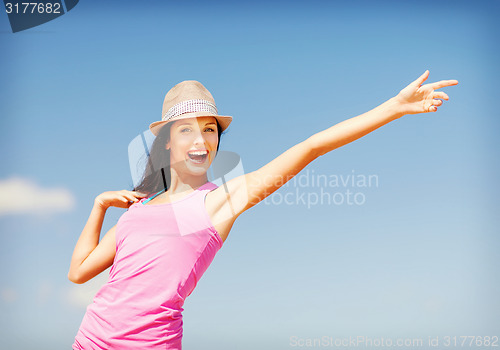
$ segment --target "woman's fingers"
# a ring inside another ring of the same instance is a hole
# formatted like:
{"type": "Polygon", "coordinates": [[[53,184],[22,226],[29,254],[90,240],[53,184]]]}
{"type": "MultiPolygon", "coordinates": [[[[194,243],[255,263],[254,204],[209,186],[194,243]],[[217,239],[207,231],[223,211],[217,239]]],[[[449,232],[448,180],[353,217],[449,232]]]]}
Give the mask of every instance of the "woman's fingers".
{"type": "Polygon", "coordinates": [[[130,199],[134,199],[141,198],[147,195],[139,192],[134,191],[122,190],[123,191],[119,191],[121,195],[126,197],[130,199]]]}
{"type": "Polygon", "coordinates": [[[136,197],[131,194],[128,194],[124,196],[127,200],[128,201],[132,202],[136,202],[139,200],[136,197]]]}
{"type": "Polygon", "coordinates": [[[445,93],[440,91],[434,91],[436,90],[445,87],[459,84],[457,80],[443,80],[433,83],[429,83],[422,85],[427,79],[430,73],[428,69],[421,76],[398,93],[398,100],[404,109],[406,114],[413,114],[431,112],[437,112],[438,106],[442,106],[444,102],[443,100],[449,100],[449,96],[445,93]]]}
{"type": "Polygon", "coordinates": [[[417,88],[418,87],[428,78],[429,74],[429,70],[426,70],[422,75],[413,82],[413,86],[414,84],[417,88]]]}
{"type": "Polygon", "coordinates": [[[434,99],[432,105],[435,106],[441,106],[443,102],[443,101],[438,99],[434,99]]]}
{"type": "Polygon", "coordinates": [[[126,204],[130,202],[134,202],[138,200],[132,195],[131,191],[123,190],[122,190],[118,192],[118,198],[117,198],[121,203],[125,203],[126,204]]]}
{"type": "Polygon", "coordinates": [[[436,90],[444,87],[456,85],[458,84],[458,81],[456,80],[444,80],[437,82],[428,84],[428,86],[434,90],[436,90]]]}
{"type": "Polygon", "coordinates": [[[116,207],[126,208],[133,204],[138,202],[142,198],[148,195],[137,191],[120,190],[118,191],[111,191],[105,192],[99,195],[97,199],[100,205],[107,208],[111,206],[116,207]]]}
{"type": "Polygon", "coordinates": [[[445,93],[440,91],[437,91],[433,92],[433,98],[436,99],[441,98],[439,99],[449,100],[449,96],[445,93]]]}
{"type": "Polygon", "coordinates": [[[433,99],[431,104],[427,107],[428,112],[435,112],[437,111],[437,107],[442,105],[443,103],[443,101],[438,99],[433,99]]]}
{"type": "Polygon", "coordinates": [[[140,192],[134,191],[129,191],[131,200],[134,202],[138,202],[141,198],[143,198],[147,196],[148,195],[140,192]]]}

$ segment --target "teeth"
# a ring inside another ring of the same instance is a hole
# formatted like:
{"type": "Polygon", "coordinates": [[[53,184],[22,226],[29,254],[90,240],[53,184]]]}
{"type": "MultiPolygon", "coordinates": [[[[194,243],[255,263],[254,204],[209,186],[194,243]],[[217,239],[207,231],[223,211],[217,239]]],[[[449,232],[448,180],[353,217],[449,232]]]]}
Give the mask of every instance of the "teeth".
{"type": "Polygon", "coordinates": [[[187,153],[198,156],[202,156],[207,154],[209,152],[205,151],[192,151],[187,153]]]}

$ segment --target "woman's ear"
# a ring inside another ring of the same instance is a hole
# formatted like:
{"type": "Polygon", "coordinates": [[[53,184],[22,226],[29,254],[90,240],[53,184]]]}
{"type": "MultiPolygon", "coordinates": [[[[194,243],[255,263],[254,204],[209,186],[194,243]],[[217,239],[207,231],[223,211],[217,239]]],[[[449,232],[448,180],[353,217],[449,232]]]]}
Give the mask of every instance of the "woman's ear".
{"type": "Polygon", "coordinates": [[[170,141],[168,142],[167,143],[165,147],[166,150],[170,150],[170,141]]]}

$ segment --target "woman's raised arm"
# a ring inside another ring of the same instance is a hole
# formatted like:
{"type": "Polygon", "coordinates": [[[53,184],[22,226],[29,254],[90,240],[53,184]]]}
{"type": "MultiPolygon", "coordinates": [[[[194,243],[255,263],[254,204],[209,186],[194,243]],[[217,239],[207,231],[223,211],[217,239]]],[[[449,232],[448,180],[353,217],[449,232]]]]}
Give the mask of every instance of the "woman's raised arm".
{"type": "Polygon", "coordinates": [[[440,88],[458,84],[457,80],[445,80],[425,85],[421,85],[428,77],[430,71],[426,72],[402,90],[394,97],[375,108],[363,114],[341,122],[323,131],[316,133],[304,141],[292,147],[273,160],[256,171],[243,175],[228,182],[227,187],[229,191],[229,204],[233,212],[239,214],[257,204],[282,186],[297,174],[307,165],[318,157],[362,137],[382,126],[407,114],[427,113],[437,111],[437,107],[444,102],[440,99],[449,100],[448,95],[443,92],[435,91],[440,88]]]}

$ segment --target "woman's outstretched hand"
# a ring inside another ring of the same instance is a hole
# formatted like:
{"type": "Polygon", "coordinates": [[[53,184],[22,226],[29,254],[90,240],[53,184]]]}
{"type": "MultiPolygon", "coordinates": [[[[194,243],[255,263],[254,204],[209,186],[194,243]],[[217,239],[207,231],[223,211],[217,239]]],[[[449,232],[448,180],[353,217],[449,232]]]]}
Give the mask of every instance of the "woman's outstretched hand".
{"type": "Polygon", "coordinates": [[[120,191],[112,191],[104,192],[97,196],[95,200],[95,204],[106,210],[108,208],[112,206],[122,208],[128,208],[134,203],[138,202],[139,200],[148,195],[135,191],[122,190],[120,191]]]}
{"type": "Polygon", "coordinates": [[[395,99],[400,105],[401,110],[403,114],[415,114],[420,113],[435,112],[437,111],[437,107],[442,105],[444,100],[450,100],[446,93],[439,91],[434,91],[444,87],[456,85],[458,84],[458,80],[443,80],[433,83],[422,85],[422,83],[429,77],[429,70],[427,70],[421,76],[399,92],[395,99]]]}

